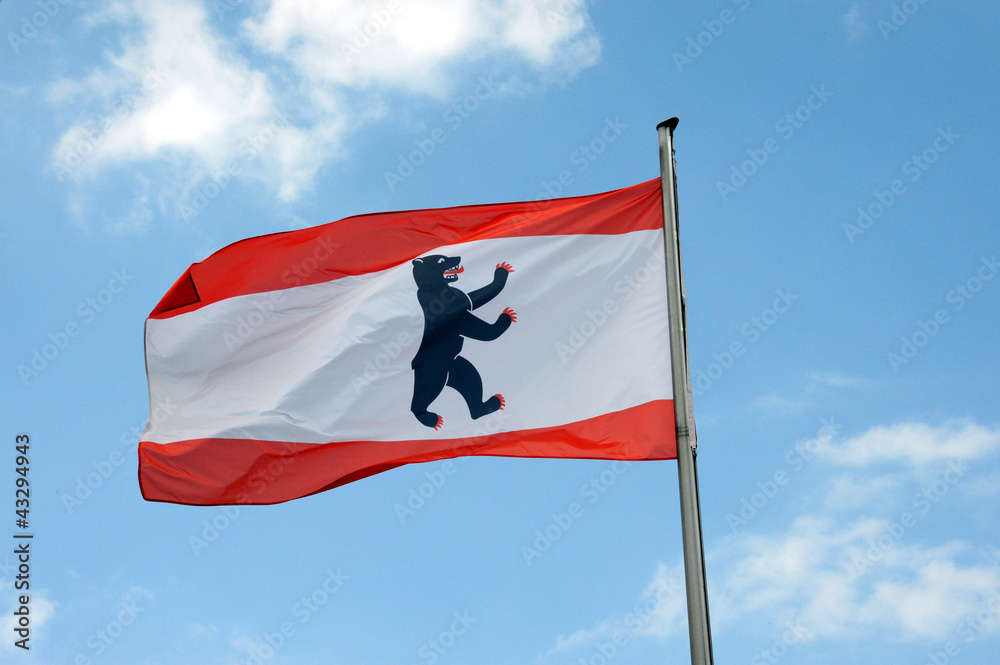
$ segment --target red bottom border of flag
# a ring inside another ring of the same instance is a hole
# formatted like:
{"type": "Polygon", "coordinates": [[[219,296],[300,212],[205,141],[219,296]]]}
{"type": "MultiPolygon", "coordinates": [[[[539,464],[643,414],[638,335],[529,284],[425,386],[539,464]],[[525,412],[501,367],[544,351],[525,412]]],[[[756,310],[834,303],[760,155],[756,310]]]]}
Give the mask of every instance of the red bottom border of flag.
{"type": "Polygon", "coordinates": [[[318,444],[242,439],[199,439],[163,444],[141,440],[138,451],[140,489],[145,500],[192,505],[275,504],[325,491],[403,465],[472,455],[535,458],[598,459],[639,461],[675,459],[677,455],[673,400],[657,400],[642,405],[564,425],[465,438],[400,441],[361,441],[318,444]]]}

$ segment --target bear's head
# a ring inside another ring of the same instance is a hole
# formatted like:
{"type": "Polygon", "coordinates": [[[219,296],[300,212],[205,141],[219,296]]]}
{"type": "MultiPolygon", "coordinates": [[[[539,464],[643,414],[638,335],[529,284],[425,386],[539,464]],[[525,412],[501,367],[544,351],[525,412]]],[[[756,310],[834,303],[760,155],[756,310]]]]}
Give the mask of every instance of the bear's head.
{"type": "Polygon", "coordinates": [[[412,261],[414,278],[418,286],[423,288],[430,287],[439,287],[458,279],[458,275],[465,270],[461,265],[461,257],[449,257],[441,255],[433,255],[417,258],[412,261]]]}

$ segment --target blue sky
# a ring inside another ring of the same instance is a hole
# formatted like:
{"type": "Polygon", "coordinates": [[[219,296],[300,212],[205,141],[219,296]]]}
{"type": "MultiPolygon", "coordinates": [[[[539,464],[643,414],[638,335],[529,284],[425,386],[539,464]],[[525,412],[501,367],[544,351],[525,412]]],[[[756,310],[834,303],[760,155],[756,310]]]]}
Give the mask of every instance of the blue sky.
{"type": "Polygon", "coordinates": [[[50,664],[437,663],[637,664],[688,661],[675,464],[473,458],[401,468],[319,495],[271,507],[201,508],[145,503],[137,490],[135,447],[148,411],[141,336],[145,317],[187,265],[240,238],[323,223],[357,213],[595,193],[657,177],[656,123],[676,114],[679,192],[709,588],[718,663],[994,663],[1000,629],[1000,416],[997,405],[1000,278],[996,175],[999,9],[991,3],[835,1],[677,3],[499,0],[201,2],[6,0],[0,6],[0,244],[4,295],[1,502],[13,535],[14,437],[31,435],[33,633],[30,653],[13,647],[13,554],[0,549],[0,662],[50,664]],[[576,502],[578,514],[538,558],[523,553],[576,502]]]}

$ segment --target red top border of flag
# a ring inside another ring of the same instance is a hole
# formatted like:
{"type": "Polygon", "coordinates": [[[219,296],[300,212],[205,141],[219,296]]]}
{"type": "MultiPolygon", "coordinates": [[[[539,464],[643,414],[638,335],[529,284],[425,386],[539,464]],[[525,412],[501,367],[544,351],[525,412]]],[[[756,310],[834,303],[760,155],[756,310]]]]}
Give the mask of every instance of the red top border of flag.
{"type": "Polygon", "coordinates": [[[581,234],[610,235],[663,228],[660,180],[655,179],[633,186],[599,194],[551,200],[462,206],[446,208],[364,214],[309,228],[254,237],[233,243],[188,268],[155,307],[148,318],[169,318],[228,298],[319,283],[391,268],[441,246],[485,239],[581,234]]]}

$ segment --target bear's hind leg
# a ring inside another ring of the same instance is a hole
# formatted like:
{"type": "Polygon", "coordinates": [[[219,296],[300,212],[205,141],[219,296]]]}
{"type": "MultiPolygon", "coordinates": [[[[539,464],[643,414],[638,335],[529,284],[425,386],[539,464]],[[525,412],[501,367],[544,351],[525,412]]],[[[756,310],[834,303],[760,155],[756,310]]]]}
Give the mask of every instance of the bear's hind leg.
{"type": "Polygon", "coordinates": [[[411,411],[420,423],[428,427],[439,429],[443,423],[443,418],[437,414],[428,411],[428,407],[437,397],[443,389],[447,380],[447,370],[440,370],[423,364],[414,368],[414,390],[411,402],[411,411]]]}
{"type": "Polygon", "coordinates": [[[499,410],[504,407],[504,399],[499,395],[494,395],[484,402],[482,398],[483,388],[481,377],[473,365],[466,359],[458,355],[452,362],[449,369],[447,384],[459,392],[466,402],[472,418],[476,419],[499,410]]]}

